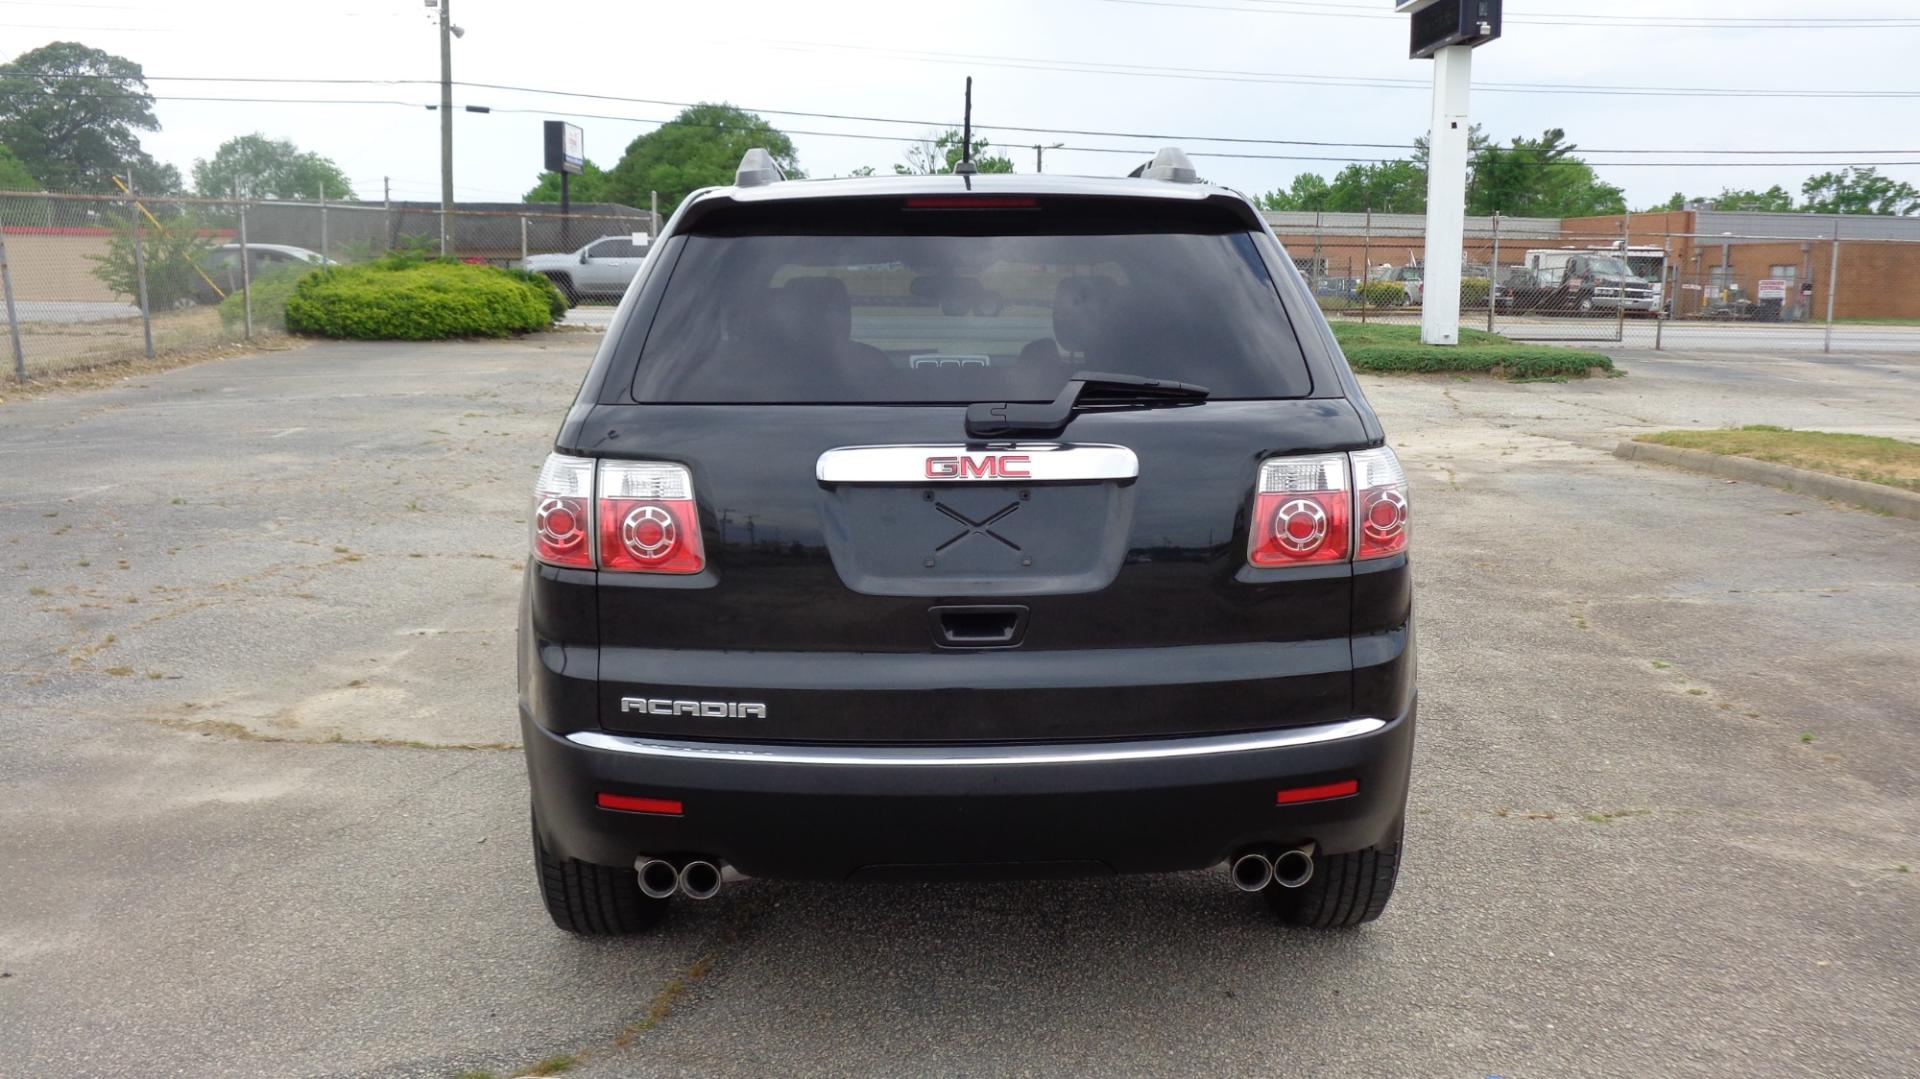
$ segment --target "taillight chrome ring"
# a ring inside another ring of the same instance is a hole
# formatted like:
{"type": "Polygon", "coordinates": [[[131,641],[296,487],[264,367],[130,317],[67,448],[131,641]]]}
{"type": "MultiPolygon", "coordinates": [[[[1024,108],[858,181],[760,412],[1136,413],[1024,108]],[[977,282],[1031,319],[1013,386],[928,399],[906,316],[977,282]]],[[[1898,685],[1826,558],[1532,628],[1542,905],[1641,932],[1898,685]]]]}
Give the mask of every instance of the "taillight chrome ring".
{"type": "Polygon", "coordinates": [[[1363,529],[1368,538],[1381,542],[1392,540],[1404,530],[1407,518],[1408,503],[1404,495],[1397,490],[1389,489],[1377,493],[1366,505],[1363,517],[1363,529]],[[1383,523],[1378,519],[1377,512],[1383,505],[1389,507],[1389,519],[1383,523]]]}
{"type": "Polygon", "coordinates": [[[1317,549],[1326,538],[1329,527],[1329,518],[1324,508],[1315,499],[1297,498],[1284,503],[1275,513],[1272,529],[1275,542],[1288,551],[1297,554],[1309,553],[1317,549]]]}
{"type": "Polygon", "coordinates": [[[660,558],[673,548],[676,538],[676,528],[670,513],[656,505],[646,505],[635,508],[624,519],[621,526],[622,543],[635,557],[648,560],[660,558]]]}
{"type": "Polygon", "coordinates": [[[542,539],[553,548],[560,549],[570,548],[585,538],[583,515],[577,500],[556,498],[548,498],[543,500],[536,510],[536,527],[542,539]]]}

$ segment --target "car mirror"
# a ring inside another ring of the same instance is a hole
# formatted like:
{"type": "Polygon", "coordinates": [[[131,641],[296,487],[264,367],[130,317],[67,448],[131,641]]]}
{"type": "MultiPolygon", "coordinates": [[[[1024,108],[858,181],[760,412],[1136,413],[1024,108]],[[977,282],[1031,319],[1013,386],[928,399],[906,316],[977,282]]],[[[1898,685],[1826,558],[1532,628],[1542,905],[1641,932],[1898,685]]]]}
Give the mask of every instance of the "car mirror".
{"type": "Polygon", "coordinates": [[[583,250],[580,255],[579,260],[580,264],[587,264],[589,261],[589,252],[583,250]]]}

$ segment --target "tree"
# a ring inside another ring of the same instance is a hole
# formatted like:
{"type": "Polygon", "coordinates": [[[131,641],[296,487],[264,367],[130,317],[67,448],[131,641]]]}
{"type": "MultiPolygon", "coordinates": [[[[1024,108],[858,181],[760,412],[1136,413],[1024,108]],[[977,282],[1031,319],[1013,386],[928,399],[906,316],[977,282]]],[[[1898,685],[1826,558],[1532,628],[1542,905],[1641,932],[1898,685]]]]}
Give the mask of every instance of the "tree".
{"type": "Polygon", "coordinates": [[[22,54],[0,68],[0,143],[7,145],[41,185],[51,190],[105,191],[113,189],[111,175],[145,158],[136,132],[159,130],[141,66],[131,60],[73,42],[56,42],[22,54]]]}
{"type": "Polygon", "coordinates": [[[1874,167],[1846,169],[1838,173],[1830,172],[1812,177],[1801,186],[1807,201],[1804,209],[1809,212],[1823,214],[1885,214],[1910,216],[1920,212],[1920,192],[1911,184],[1880,175],[1874,167]]]}
{"type": "Polygon", "coordinates": [[[215,245],[203,221],[190,211],[182,211],[157,228],[136,213],[109,212],[104,218],[111,231],[106,254],[84,256],[97,264],[91,273],[116,294],[138,299],[137,265],[133,251],[136,221],[139,225],[149,304],[151,309],[161,309],[195,297],[201,264],[215,245]]]}
{"type": "Polygon", "coordinates": [[[0,144],[0,191],[33,191],[40,190],[40,185],[29,171],[5,145],[0,144]]]}
{"type": "MultiPolygon", "coordinates": [[[[895,173],[902,175],[950,174],[962,157],[962,137],[959,129],[948,129],[930,141],[925,140],[910,144],[904,155],[906,163],[893,165],[895,173]]],[[[1015,167],[1009,158],[985,154],[990,144],[984,137],[974,137],[971,158],[979,173],[1012,173],[1015,167]]]]}
{"type": "Polygon", "coordinates": [[[1564,129],[1551,128],[1536,139],[1515,137],[1509,146],[1484,145],[1473,158],[1467,212],[1477,215],[1503,214],[1514,216],[1553,217],[1582,217],[1626,212],[1623,189],[1600,181],[1593,168],[1574,155],[1578,147],[1566,141],[1564,129]]]}
{"type": "Polygon", "coordinates": [[[601,199],[633,206],[648,206],[649,192],[658,192],[662,212],[670,214],[687,194],[702,187],[730,184],[742,157],[749,148],[764,147],[789,178],[803,178],[791,140],[758,116],[726,104],[704,103],[686,108],[670,122],[631,141],[619,162],[607,172],[601,199]]]}
{"type": "Polygon", "coordinates": [[[1300,211],[1317,212],[1329,210],[1333,192],[1325,179],[1314,173],[1304,173],[1296,176],[1287,190],[1275,190],[1259,197],[1256,201],[1261,209],[1273,211],[1300,211]]]}
{"type": "Polygon", "coordinates": [[[1690,198],[1681,193],[1676,193],[1665,203],[1652,207],[1652,212],[1665,211],[1678,211],[1697,204],[1713,210],[1728,211],[1789,212],[1796,210],[1793,196],[1778,184],[1765,191],[1756,191],[1748,189],[1724,189],[1719,196],[1690,198]]]}
{"type": "MultiPolygon", "coordinates": [[[[588,203],[610,201],[604,196],[608,173],[590,160],[585,160],[583,164],[581,173],[572,177],[568,187],[571,201],[588,203]]],[[[561,173],[544,170],[539,176],[537,184],[523,197],[526,202],[556,203],[560,202],[561,184],[561,173]]]]}
{"type": "Polygon", "coordinates": [[[196,160],[192,169],[195,189],[202,197],[226,197],[237,191],[241,198],[316,199],[323,193],[330,200],[347,200],[355,197],[346,175],[333,161],[314,152],[302,152],[291,142],[256,133],[234,137],[221,144],[211,159],[196,160]]]}

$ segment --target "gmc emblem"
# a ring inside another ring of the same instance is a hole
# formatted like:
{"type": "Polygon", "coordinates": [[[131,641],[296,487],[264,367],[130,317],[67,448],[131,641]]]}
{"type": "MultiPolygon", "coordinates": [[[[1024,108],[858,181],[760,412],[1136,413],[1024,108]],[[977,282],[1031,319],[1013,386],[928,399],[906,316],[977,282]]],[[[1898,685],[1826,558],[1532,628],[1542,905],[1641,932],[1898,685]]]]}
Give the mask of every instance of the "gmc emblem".
{"type": "Polygon", "coordinates": [[[1027,455],[987,455],[972,455],[931,457],[925,458],[925,477],[933,479],[1031,479],[1030,465],[1032,459],[1027,455]]]}

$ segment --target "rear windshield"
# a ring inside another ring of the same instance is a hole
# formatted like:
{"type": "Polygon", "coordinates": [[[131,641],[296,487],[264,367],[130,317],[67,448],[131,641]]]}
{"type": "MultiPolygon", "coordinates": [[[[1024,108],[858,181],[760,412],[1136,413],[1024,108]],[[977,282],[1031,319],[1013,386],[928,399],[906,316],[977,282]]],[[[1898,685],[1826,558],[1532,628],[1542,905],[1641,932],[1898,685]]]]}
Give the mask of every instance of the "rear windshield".
{"type": "Polygon", "coordinates": [[[1207,386],[1217,398],[1303,397],[1312,389],[1302,350],[1249,233],[1132,232],[979,234],[977,227],[942,236],[937,226],[919,234],[694,235],[686,238],[640,356],[634,389],[638,401],[684,403],[959,403],[988,400],[1051,401],[1075,371],[1089,370],[1175,379],[1207,386]]]}

